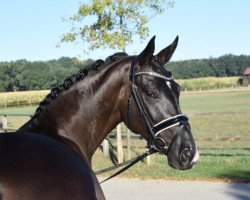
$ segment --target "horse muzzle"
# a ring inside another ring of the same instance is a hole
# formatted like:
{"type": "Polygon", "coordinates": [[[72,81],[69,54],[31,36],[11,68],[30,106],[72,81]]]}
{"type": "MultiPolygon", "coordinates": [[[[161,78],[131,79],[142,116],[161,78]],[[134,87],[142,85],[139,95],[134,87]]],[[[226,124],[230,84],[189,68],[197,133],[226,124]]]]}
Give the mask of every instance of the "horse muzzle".
{"type": "Polygon", "coordinates": [[[179,134],[175,137],[170,146],[167,153],[168,158],[168,162],[170,166],[176,169],[184,170],[192,168],[195,165],[199,158],[199,152],[195,143],[192,135],[189,126],[184,126],[181,130],[179,134]]]}

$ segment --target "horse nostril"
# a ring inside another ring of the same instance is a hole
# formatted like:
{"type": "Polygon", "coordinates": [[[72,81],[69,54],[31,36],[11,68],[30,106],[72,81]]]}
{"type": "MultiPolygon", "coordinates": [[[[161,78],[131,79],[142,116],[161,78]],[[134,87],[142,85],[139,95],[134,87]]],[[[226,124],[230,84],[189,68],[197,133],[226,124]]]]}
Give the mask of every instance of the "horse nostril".
{"type": "Polygon", "coordinates": [[[190,151],[186,148],[181,152],[180,157],[180,162],[185,165],[188,164],[191,156],[190,151]]]}

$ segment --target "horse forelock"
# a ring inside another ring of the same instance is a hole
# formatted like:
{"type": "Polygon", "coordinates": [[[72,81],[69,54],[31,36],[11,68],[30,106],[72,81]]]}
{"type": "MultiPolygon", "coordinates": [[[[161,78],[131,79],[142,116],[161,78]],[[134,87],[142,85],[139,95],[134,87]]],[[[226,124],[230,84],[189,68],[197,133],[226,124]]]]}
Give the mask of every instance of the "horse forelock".
{"type": "Polygon", "coordinates": [[[63,83],[56,87],[52,88],[50,93],[40,102],[38,107],[35,112],[30,121],[32,125],[37,123],[37,119],[41,113],[45,111],[50,103],[52,101],[57,98],[59,94],[69,89],[69,88],[85,78],[89,73],[91,71],[96,71],[105,64],[105,65],[109,65],[114,63],[121,59],[121,58],[128,57],[128,54],[123,52],[119,52],[107,57],[104,61],[100,59],[97,60],[91,64],[88,65],[84,68],[79,70],[78,73],[72,75],[65,79],[63,83]]]}

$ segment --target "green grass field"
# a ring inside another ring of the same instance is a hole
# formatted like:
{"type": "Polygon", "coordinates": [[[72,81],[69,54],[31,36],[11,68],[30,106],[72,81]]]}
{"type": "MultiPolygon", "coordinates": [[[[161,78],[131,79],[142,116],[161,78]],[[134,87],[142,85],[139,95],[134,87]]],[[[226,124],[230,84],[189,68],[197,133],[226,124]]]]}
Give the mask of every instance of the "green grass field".
{"type": "MultiPolygon", "coordinates": [[[[220,92],[208,93],[182,93],[180,101],[182,112],[189,115],[193,134],[199,147],[201,156],[199,161],[193,169],[185,171],[175,170],[169,167],[165,156],[159,154],[151,156],[151,165],[149,166],[144,162],[138,164],[120,176],[144,178],[179,179],[233,181],[250,182],[250,128],[249,124],[250,120],[250,89],[243,91],[220,92]]],[[[103,156],[99,149],[95,155],[93,161],[93,166],[94,170],[100,169],[106,166],[112,165],[111,161],[103,156]]],[[[32,115],[36,107],[33,107],[7,108],[0,108],[0,114],[12,113],[19,113],[32,115]]],[[[145,141],[135,139],[132,143],[132,155],[135,156],[144,151],[145,141]]],[[[24,119],[19,117],[9,117],[8,119],[10,128],[17,128],[29,118],[24,119]]],[[[126,141],[124,141],[124,147],[126,151],[126,141]]],[[[112,140],[112,142],[115,148],[115,140],[112,140]]]]}
{"type": "MultiPolygon", "coordinates": [[[[166,157],[159,154],[151,156],[151,165],[149,166],[145,163],[141,163],[135,166],[127,172],[121,175],[126,177],[149,178],[172,179],[205,180],[218,181],[227,181],[250,182],[250,128],[249,124],[250,120],[250,91],[239,91],[237,92],[205,93],[189,94],[182,93],[180,101],[183,113],[187,113],[189,116],[193,134],[200,151],[200,159],[196,166],[191,170],[181,171],[170,168],[167,163],[166,157]]],[[[99,150],[94,158],[94,169],[100,169],[100,166],[108,166],[113,164],[107,159],[103,159],[99,150]]],[[[141,148],[133,148],[132,154],[135,156],[143,152],[143,147],[147,144],[141,140],[132,146],[138,146],[141,148]]],[[[123,145],[126,146],[126,140],[123,145]]]]}
{"type": "MultiPolygon", "coordinates": [[[[250,143],[244,139],[250,139],[250,128],[249,124],[250,118],[250,91],[237,91],[235,92],[212,93],[192,94],[182,94],[180,104],[183,112],[188,114],[190,118],[190,122],[192,127],[193,133],[195,137],[201,140],[207,139],[212,140],[217,138],[224,140],[220,145],[225,148],[234,147],[234,148],[241,147],[246,147],[250,148],[250,143]],[[226,140],[227,137],[236,138],[231,140],[226,140]]],[[[198,141],[205,147],[209,146],[212,147],[218,147],[218,143],[215,141],[210,141],[206,142],[198,141]]]]}

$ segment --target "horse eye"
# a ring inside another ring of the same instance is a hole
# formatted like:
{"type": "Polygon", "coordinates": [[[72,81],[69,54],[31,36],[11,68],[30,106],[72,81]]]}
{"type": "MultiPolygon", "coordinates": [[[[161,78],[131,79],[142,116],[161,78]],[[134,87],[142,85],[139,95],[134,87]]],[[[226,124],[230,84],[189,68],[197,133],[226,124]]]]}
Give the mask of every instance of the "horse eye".
{"type": "Polygon", "coordinates": [[[152,92],[148,90],[147,89],[144,93],[148,96],[153,97],[154,96],[152,92]]]}

